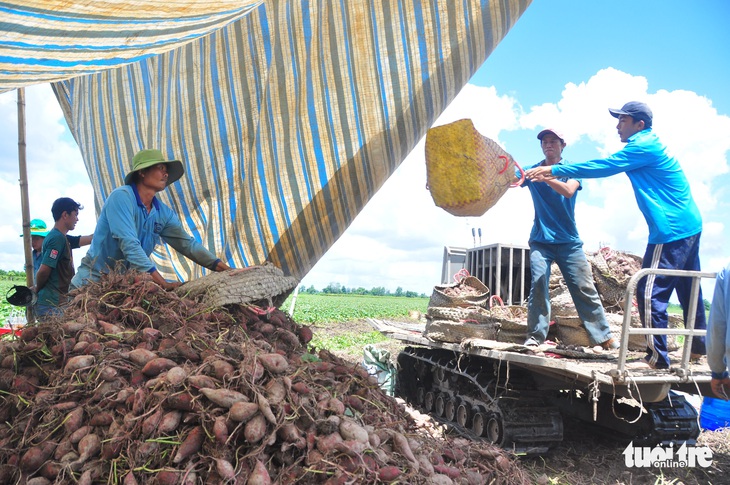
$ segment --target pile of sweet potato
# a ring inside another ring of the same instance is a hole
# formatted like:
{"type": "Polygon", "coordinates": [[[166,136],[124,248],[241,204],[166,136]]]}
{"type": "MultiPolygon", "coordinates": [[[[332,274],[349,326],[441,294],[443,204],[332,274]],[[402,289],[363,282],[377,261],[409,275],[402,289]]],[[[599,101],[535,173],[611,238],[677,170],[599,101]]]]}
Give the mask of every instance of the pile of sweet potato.
{"type": "Polygon", "coordinates": [[[504,452],[482,442],[456,447],[450,438],[437,439],[419,431],[403,407],[382,392],[361,366],[349,364],[326,351],[307,348],[313,333],[278,310],[251,305],[209,309],[195,301],[161,289],[144,275],[114,273],[78,292],[62,318],[26,328],[19,339],[0,341],[0,483],[48,484],[53,483],[187,484],[352,483],[527,483],[524,474],[504,452]]]}

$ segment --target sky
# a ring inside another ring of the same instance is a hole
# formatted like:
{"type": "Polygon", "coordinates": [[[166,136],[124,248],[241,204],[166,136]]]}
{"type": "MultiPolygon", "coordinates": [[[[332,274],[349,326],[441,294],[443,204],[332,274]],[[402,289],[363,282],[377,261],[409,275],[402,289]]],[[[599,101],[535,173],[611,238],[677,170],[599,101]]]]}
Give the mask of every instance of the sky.
{"type": "MultiPolygon", "coordinates": [[[[531,165],[543,159],[536,133],[547,126],[561,130],[567,139],[563,158],[577,162],[607,156],[623,148],[608,108],[618,108],[631,99],[647,102],[654,112],[654,130],[682,164],[704,221],[700,252],[703,270],[716,271],[730,262],[729,194],[730,114],[730,29],[725,25],[730,17],[730,2],[723,0],[591,0],[534,0],[520,19],[433,126],[469,117],[480,133],[500,143],[521,165],[531,165]]],[[[321,289],[334,282],[350,288],[397,288],[429,294],[440,281],[444,246],[469,247],[499,243],[526,246],[534,215],[529,190],[513,187],[483,217],[457,218],[436,207],[426,187],[424,144],[422,140],[332,247],[303,280],[301,284],[321,289]],[[472,228],[482,230],[482,239],[472,237],[472,228]]],[[[74,234],[90,234],[95,224],[93,192],[78,149],[67,128],[60,109],[48,85],[26,88],[28,179],[31,217],[41,217],[52,226],[51,203],[59,196],[70,196],[85,206],[74,234]]],[[[628,178],[623,174],[603,179],[585,179],[577,200],[576,219],[585,249],[592,252],[603,246],[643,255],[648,237],[647,225],[637,207],[628,178]]],[[[0,94],[0,193],[6,194],[0,226],[0,269],[23,269],[17,154],[17,108],[15,92],[0,94]]],[[[704,281],[705,299],[711,299],[712,281],[704,281]]],[[[74,250],[74,260],[78,263],[86,249],[74,250]]]]}

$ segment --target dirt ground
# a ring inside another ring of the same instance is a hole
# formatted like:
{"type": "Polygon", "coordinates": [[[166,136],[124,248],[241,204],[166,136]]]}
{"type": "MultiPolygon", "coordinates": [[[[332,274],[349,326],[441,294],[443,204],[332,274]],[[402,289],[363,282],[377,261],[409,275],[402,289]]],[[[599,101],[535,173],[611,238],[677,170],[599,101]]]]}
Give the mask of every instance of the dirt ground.
{"type": "MultiPolygon", "coordinates": [[[[566,420],[564,424],[564,438],[562,444],[544,456],[522,457],[519,461],[537,485],[572,485],[595,484],[630,485],[669,485],[730,484],[730,429],[715,431],[702,431],[697,446],[707,446],[712,452],[712,465],[706,468],[700,466],[680,468],[630,468],[626,466],[623,452],[629,443],[627,439],[619,439],[609,436],[599,428],[582,422],[566,420]]],[[[347,333],[372,332],[372,328],[364,320],[313,327],[314,332],[325,333],[330,336],[347,333]]],[[[350,349],[333,352],[341,357],[353,362],[362,362],[362,349],[350,349]]],[[[375,345],[390,351],[393,362],[404,344],[392,339],[375,345]]],[[[421,419],[420,413],[414,412],[421,419]]]]}

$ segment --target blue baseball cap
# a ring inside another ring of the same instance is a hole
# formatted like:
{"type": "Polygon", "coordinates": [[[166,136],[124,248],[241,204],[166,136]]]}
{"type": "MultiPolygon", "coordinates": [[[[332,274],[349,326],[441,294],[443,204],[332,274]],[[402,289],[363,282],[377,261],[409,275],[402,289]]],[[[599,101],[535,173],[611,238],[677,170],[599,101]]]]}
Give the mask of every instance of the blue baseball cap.
{"type": "Polygon", "coordinates": [[[637,121],[644,121],[647,128],[652,126],[653,114],[648,105],[642,102],[632,101],[627,103],[620,109],[613,109],[609,108],[609,112],[614,117],[618,119],[620,115],[629,115],[637,121]]]}

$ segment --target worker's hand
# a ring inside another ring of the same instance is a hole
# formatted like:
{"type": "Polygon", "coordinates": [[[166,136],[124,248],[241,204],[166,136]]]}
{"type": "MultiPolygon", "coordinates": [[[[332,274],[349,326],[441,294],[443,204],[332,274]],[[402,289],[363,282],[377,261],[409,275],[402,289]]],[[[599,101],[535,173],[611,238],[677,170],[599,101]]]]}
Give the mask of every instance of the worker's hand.
{"type": "Polygon", "coordinates": [[[215,268],[214,267],[214,271],[218,272],[228,270],[232,268],[222,261],[218,261],[218,262],[215,268]]]}
{"type": "Polygon", "coordinates": [[[177,288],[183,284],[180,282],[167,282],[166,280],[162,286],[165,290],[173,290],[177,288]]]}
{"type": "Polygon", "coordinates": [[[711,378],[711,384],[710,382],[713,393],[719,398],[725,400],[730,400],[730,377],[726,377],[722,379],[711,378]]]}
{"type": "Polygon", "coordinates": [[[539,166],[525,171],[525,178],[532,181],[538,182],[542,182],[547,180],[551,180],[555,178],[552,174],[552,167],[548,166],[539,166]]]}

